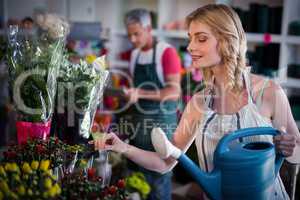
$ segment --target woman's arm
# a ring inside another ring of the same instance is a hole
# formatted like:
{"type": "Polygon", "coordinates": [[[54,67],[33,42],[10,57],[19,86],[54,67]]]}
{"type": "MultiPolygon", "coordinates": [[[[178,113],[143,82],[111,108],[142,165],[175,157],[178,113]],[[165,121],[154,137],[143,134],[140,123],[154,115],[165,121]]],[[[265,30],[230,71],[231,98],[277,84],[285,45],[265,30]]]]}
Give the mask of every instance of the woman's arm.
{"type": "MultiPolygon", "coordinates": [[[[114,133],[111,133],[106,136],[104,140],[99,139],[95,141],[95,149],[105,149],[112,150],[116,152],[124,154],[127,158],[131,160],[137,164],[149,170],[156,171],[162,173],[169,171],[176,165],[176,161],[170,157],[166,159],[162,159],[156,152],[146,151],[125,143],[118,138],[114,133]]],[[[202,101],[200,95],[195,95],[188,104],[184,112],[177,128],[174,134],[173,139],[173,144],[185,152],[194,140],[194,134],[198,124],[202,117],[202,110],[203,106],[202,101]]]]}
{"type": "MultiPolygon", "coordinates": [[[[292,114],[289,102],[286,95],[281,87],[272,81],[270,81],[270,86],[267,90],[266,97],[269,102],[270,107],[271,111],[271,117],[274,128],[281,130],[286,133],[279,136],[274,137],[274,142],[276,146],[285,156],[290,157],[288,156],[299,157],[291,162],[300,162],[300,155],[294,156],[292,154],[299,154],[300,142],[300,134],[297,126],[292,114]]],[[[289,158],[286,159],[290,162],[289,158]]]]}

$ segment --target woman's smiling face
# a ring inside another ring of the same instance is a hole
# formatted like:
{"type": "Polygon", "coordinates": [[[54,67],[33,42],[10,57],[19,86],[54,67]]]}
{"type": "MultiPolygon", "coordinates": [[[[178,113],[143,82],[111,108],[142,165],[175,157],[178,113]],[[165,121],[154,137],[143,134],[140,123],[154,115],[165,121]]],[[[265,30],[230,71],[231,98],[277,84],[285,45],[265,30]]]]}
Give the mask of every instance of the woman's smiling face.
{"type": "Polygon", "coordinates": [[[197,21],[192,21],[189,26],[188,32],[189,40],[188,50],[192,57],[192,67],[199,68],[211,67],[220,64],[221,60],[221,58],[218,52],[217,45],[218,47],[218,42],[216,38],[213,34],[209,27],[205,24],[197,21]]]}

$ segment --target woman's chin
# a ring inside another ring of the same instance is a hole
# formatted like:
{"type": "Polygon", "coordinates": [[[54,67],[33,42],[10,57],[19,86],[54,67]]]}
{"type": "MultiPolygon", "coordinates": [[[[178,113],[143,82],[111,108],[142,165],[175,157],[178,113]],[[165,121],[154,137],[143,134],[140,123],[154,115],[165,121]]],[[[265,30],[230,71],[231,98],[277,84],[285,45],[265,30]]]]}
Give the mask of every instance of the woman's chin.
{"type": "Polygon", "coordinates": [[[196,62],[198,63],[194,62],[196,63],[192,63],[191,67],[194,69],[198,69],[207,68],[208,66],[202,63],[196,62]]]}

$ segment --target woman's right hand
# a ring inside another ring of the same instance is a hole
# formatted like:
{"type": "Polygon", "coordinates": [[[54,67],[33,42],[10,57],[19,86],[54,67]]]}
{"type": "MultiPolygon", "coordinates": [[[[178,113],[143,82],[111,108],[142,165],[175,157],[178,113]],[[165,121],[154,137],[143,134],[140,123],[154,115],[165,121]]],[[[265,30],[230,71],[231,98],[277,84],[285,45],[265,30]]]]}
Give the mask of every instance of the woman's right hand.
{"type": "Polygon", "coordinates": [[[115,133],[106,133],[104,137],[97,139],[93,141],[95,148],[95,150],[110,150],[114,151],[118,153],[124,153],[129,150],[129,145],[121,140],[115,133]]]}

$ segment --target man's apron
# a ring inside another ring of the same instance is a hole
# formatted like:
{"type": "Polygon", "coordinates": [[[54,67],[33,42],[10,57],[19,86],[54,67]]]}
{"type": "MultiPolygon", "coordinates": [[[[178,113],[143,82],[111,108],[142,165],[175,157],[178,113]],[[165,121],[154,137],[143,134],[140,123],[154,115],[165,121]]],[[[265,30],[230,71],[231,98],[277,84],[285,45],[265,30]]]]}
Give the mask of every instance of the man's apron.
{"type": "MultiPolygon", "coordinates": [[[[177,125],[177,116],[176,112],[177,106],[177,101],[163,101],[165,102],[150,100],[140,99],[136,104],[132,105],[129,109],[129,114],[128,118],[131,123],[134,130],[130,131],[130,144],[142,149],[151,151],[155,151],[151,141],[151,132],[154,127],[161,127],[164,131],[169,139],[171,140],[174,131],[177,125]]],[[[155,59],[156,55],[156,44],[153,50],[153,58],[151,64],[139,64],[137,63],[140,53],[137,57],[135,64],[133,76],[133,83],[135,88],[141,88],[145,90],[150,90],[161,89],[164,87],[159,78],[156,69],[156,64],[155,59]]],[[[158,174],[140,167],[136,166],[140,171],[158,174]]]]}

